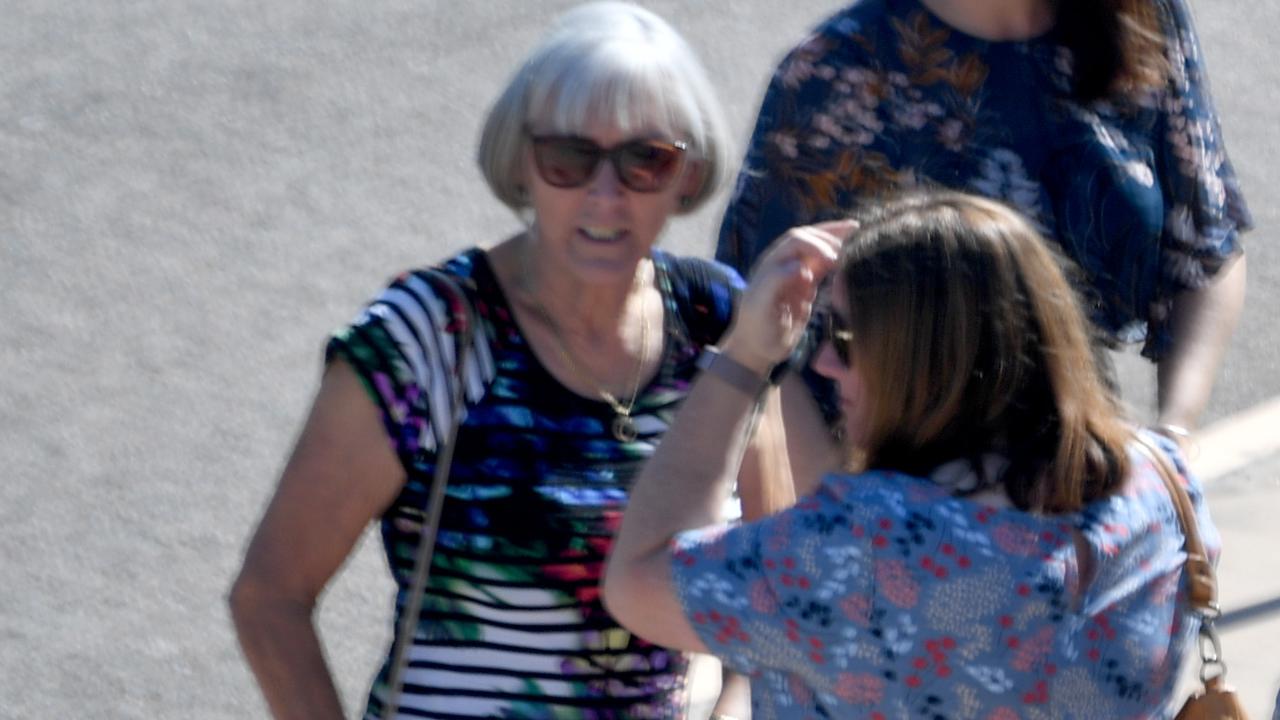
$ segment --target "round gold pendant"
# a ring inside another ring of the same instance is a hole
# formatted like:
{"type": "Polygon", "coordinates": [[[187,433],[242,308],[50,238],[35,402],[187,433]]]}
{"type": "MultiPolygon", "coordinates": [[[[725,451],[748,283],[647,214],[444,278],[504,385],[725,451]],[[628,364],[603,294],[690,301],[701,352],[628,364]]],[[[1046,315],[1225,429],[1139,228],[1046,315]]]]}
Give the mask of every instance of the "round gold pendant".
{"type": "Polygon", "coordinates": [[[626,443],[632,442],[637,439],[638,434],[635,422],[629,415],[616,415],[612,423],[612,434],[618,441],[626,443]]]}

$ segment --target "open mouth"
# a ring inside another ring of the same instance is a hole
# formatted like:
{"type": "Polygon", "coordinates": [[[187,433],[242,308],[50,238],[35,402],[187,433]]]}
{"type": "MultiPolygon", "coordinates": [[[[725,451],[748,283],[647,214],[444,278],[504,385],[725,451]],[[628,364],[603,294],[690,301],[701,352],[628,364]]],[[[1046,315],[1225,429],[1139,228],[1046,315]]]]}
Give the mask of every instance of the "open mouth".
{"type": "Polygon", "coordinates": [[[625,237],[626,231],[618,228],[598,227],[582,227],[578,230],[585,238],[593,242],[602,243],[613,243],[617,242],[625,237]]]}

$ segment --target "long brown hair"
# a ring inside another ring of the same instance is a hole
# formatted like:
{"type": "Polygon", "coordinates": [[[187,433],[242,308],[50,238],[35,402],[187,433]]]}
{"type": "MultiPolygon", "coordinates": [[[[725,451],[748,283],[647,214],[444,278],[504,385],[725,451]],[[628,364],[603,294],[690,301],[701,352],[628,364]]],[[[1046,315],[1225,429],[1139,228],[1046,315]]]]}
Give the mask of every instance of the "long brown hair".
{"type": "Polygon", "coordinates": [[[845,245],[836,279],[844,288],[855,338],[854,363],[867,381],[868,423],[863,466],[923,474],[952,459],[969,458],[981,476],[980,456],[988,451],[1003,454],[1011,464],[998,478],[985,478],[988,484],[1001,483],[1017,508],[1046,512],[1070,512],[1115,490],[1127,473],[1125,446],[1132,433],[1099,374],[1077,298],[1050,246],[1019,214],[995,201],[953,192],[929,192],[888,201],[860,218],[862,224],[845,245]]]}
{"type": "Polygon", "coordinates": [[[1056,30],[1063,45],[1072,51],[1074,59],[1074,97],[1083,102],[1126,95],[1161,86],[1168,77],[1168,62],[1160,18],[1154,0],[1055,0],[1056,30]]]}

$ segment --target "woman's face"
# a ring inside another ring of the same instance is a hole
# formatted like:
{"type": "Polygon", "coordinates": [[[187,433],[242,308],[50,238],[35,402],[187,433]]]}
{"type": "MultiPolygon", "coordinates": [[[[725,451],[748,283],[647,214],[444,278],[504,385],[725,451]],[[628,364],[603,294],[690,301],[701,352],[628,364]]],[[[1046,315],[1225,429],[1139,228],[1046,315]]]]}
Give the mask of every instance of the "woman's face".
{"type": "MultiPolygon", "coordinates": [[[[841,410],[845,441],[857,448],[865,448],[869,432],[870,411],[865,380],[858,366],[858,343],[860,339],[854,336],[844,335],[843,339],[827,337],[819,348],[811,363],[814,371],[836,383],[841,410]],[[849,351],[847,364],[835,347],[837,342],[847,342],[849,351]]],[[[842,334],[850,331],[849,310],[845,291],[839,282],[833,282],[829,307],[823,311],[833,313],[832,323],[842,334]]]]}
{"type": "MultiPolygon", "coordinates": [[[[679,206],[680,196],[692,193],[694,165],[682,150],[675,155],[675,166],[662,171],[673,173],[670,181],[653,192],[639,192],[625,185],[612,161],[602,156],[589,179],[579,187],[558,187],[546,181],[535,160],[534,142],[530,141],[525,153],[523,171],[534,215],[539,254],[550,256],[556,265],[583,282],[594,284],[631,282],[638,262],[649,254],[668,218],[679,206]]],[[[657,140],[670,145],[678,140],[654,129],[655,125],[643,126],[638,130],[624,132],[611,125],[594,121],[572,136],[593,142],[606,151],[635,140],[657,140]]],[[[534,137],[561,135],[534,123],[530,134],[534,137]]],[[[642,148],[637,148],[623,162],[637,162],[644,157],[642,148]]]]}

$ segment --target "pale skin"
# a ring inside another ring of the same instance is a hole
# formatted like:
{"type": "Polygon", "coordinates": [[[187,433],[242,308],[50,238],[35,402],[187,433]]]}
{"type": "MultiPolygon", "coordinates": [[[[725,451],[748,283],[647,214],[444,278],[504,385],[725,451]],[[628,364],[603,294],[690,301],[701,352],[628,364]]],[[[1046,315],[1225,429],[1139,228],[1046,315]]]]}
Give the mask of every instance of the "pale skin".
{"type": "Polygon", "coordinates": [[[1170,354],[1157,364],[1159,423],[1195,430],[1199,417],[1208,403],[1217,374],[1243,308],[1247,273],[1245,256],[1241,253],[1215,275],[1208,285],[1198,289],[1185,291],[1174,297],[1172,317],[1173,342],[1170,354]]]}
{"type": "Polygon", "coordinates": [[[1042,34],[1052,28],[1054,21],[1054,11],[1048,0],[921,0],[923,4],[935,15],[948,24],[970,35],[994,41],[1012,41],[1029,39],[1042,34]]]}
{"type": "MultiPolygon", "coordinates": [[[[304,427],[249,547],[228,601],[243,650],[275,718],[338,720],[344,712],[312,620],[318,596],[348,556],[366,526],[379,518],[398,496],[406,475],[388,440],[377,408],[352,368],[340,359],[328,365],[304,427]]],[[[629,398],[637,379],[646,384],[661,363],[663,307],[647,256],[666,220],[677,208],[680,196],[696,184],[697,163],[688,163],[682,176],[664,191],[637,195],[623,187],[608,164],[603,164],[587,187],[566,190],[545,185],[528,166],[525,172],[536,220],[532,229],[495,246],[488,255],[528,343],[549,372],[569,391],[594,399],[602,388],[621,398],[629,398]],[[551,328],[535,309],[540,305],[559,327],[551,328]],[[584,228],[613,238],[603,242],[584,235],[584,228]],[[641,342],[642,325],[649,324],[649,342],[641,342]],[[574,360],[574,367],[564,359],[562,344],[574,360]]],[[[746,681],[729,684],[719,706],[722,712],[748,717],[746,681]]],[[[583,133],[606,147],[631,137],[608,127],[591,126],[583,133]]],[[[752,488],[759,480],[747,473],[740,482],[752,488]]]]}

